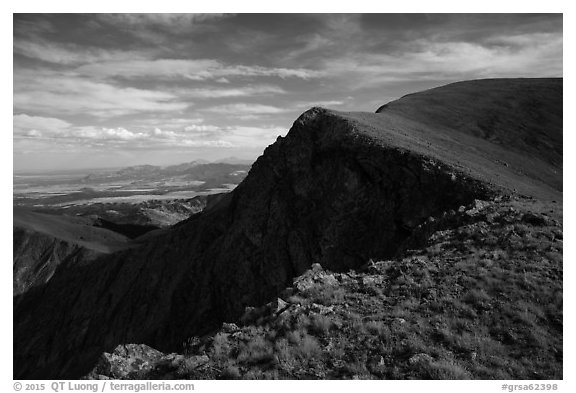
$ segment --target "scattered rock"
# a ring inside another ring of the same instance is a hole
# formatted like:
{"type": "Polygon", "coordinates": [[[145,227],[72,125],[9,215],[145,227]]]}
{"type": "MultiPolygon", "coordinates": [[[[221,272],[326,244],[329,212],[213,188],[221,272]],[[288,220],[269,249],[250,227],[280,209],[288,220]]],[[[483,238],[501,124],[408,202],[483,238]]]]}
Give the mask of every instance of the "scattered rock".
{"type": "Polygon", "coordinates": [[[362,277],[362,281],[361,281],[364,286],[372,286],[382,284],[383,280],[384,280],[383,276],[379,275],[374,275],[370,276],[366,276],[362,277]]]}
{"type": "Polygon", "coordinates": [[[414,365],[420,363],[426,362],[427,363],[431,362],[434,360],[430,355],[423,353],[418,353],[420,354],[413,355],[409,360],[409,364],[414,365]]]}
{"type": "Polygon", "coordinates": [[[490,202],[476,199],[473,204],[473,207],[472,207],[464,212],[469,216],[473,217],[477,215],[488,206],[490,205],[490,202]]]}
{"type": "Polygon", "coordinates": [[[334,312],[334,306],[326,306],[319,304],[314,303],[310,306],[310,310],[319,314],[324,315],[334,312]]]}

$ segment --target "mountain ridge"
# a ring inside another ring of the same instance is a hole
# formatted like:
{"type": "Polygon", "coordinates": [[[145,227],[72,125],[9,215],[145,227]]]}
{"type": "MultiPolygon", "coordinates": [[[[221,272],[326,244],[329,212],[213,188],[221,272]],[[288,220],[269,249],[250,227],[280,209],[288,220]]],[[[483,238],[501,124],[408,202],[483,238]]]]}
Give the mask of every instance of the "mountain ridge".
{"type": "Polygon", "coordinates": [[[416,228],[426,221],[479,199],[488,199],[517,190],[536,197],[561,198],[561,191],[529,172],[523,177],[497,161],[502,156],[485,147],[468,149],[462,157],[450,156],[450,148],[468,143],[453,143],[445,132],[423,138],[422,123],[378,114],[337,112],[313,107],[297,119],[286,137],[280,137],[259,157],[242,183],[213,206],[181,223],[135,250],[123,251],[79,268],[59,271],[45,287],[35,289],[18,300],[19,309],[15,311],[15,377],[77,377],[88,372],[101,352],[110,351],[121,343],[145,343],[163,351],[172,351],[178,348],[186,337],[209,332],[220,324],[240,317],[245,307],[267,303],[314,263],[338,272],[357,268],[371,259],[393,258],[416,228]],[[502,179],[488,180],[498,173],[503,173],[502,179]],[[40,321],[45,326],[41,332],[35,328],[40,321]],[[67,313],[53,314],[56,309],[66,309],[67,313]]]}

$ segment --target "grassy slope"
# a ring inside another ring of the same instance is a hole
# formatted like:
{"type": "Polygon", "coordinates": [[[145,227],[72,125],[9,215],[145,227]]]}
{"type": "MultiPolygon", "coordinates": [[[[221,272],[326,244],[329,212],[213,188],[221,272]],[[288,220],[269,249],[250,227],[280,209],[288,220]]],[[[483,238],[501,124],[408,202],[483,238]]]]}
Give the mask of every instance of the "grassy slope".
{"type": "Polygon", "coordinates": [[[562,166],[562,118],[563,82],[562,78],[541,79],[489,79],[460,82],[408,95],[381,107],[377,112],[384,114],[396,114],[423,123],[451,129],[489,141],[520,153],[536,157],[555,166],[562,166]]]}
{"type": "Polygon", "coordinates": [[[361,112],[349,113],[337,113],[355,123],[359,134],[367,136],[378,143],[396,146],[445,162],[466,173],[498,186],[524,194],[550,200],[562,200],[562,79],[497,79],[463,82],[409,95],[385,105],[375,114],[361,112]]]}

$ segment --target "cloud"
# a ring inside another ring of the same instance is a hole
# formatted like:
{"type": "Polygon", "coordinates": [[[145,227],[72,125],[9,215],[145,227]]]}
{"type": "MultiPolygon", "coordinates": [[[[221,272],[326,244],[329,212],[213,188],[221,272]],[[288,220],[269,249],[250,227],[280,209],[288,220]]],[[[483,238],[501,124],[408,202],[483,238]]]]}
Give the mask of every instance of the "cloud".
{"type": "Polygon", "coordinates": [[[240,103],[236,104],[230,104],[211,107],[203,110],[207,112],[218,113],[224,115],[248,115],[271,114],[275,114],[287,112],[291,111],[291,109],[281,108],[275,106],[259,104],[251,104],[240,103]]]}
{"type": "Polygon", "coordinates": [[[424,40],[412,41],[403,51],[389,54],[359,53],[353,56],[343,56],[326,60],[324,64],[324,71],[333,78],[346,82],[351,89],[359,89],[373,87],[387,83],[408,82],[419,80],[452,80],[489,77],[515,77],[560,76],[562,72],[562,34],[529,34],[523,35],[493,38],[492,43],[499,41],[500,45],[492,45],[470,42],[435,42],[424,40]]]}
{"type": "Polygon", "coordinates": [[[317,106],[320,107],[327,107],[340,106],[345,104],[345,102],[340,100],[321,100],[317,101],[311,101],[307,102],[299,103],[295,105],[295,108],[308,108],[317,106]]]}
{"type": "Polygon", "coordinates": [[[204,31],[214,31],[215,27],[211,22],[231,16],[232,14],[165,13],[153,14],[148,13],[144,14],[100,14],[95,17],[103,29],[110,30],[116,30],[126,35],[130,35],[143,43],[148,44],[167,46],[172,45],[175,37],[182,36],[187,36],[193,33],[204,31]]]}
{"type": "Polygon", "coordinates": [[[13,125],[14,135],[18,137],[28,137],[50,139],[66,139],[72,141],[82,139],[121,140],[133,140],[146,138],[149,134],[142,132],[132,132],[123,127],[113,128],[86,126],[74,126],[69,122],[56,118],[37,116],[33,116],[26,114],[13,115],[13,125]]]}
{"type": "Polygon", "coordinates": [[[42,144],[46,150],[50,146],[59,146],[64,149],[83,148],[87,146],[100,149],[151,150],[174,148],[221,147],[252,148],[257,147],[263,147],[273,142],[278,134],[279,127],[222,127],[206,124],[192,124],[179,129],[170,130],[157,127],[133,129],[129,127],[115,127],[75,126],[61,119],[19,114],[13,116],[14,128],[14,135],[17,140],[28,140],[28,147],[42,144]]]}
{"type": "Polygon", "coordinates": [[[126,13],[124,14],[102,14],[98,16],[99,20],[117,27],[122,28],[129,29],[151,27],[156,27],[172,31],[182,32],[198,24],[209,21],[220,19],[233,14],[211,13],[126,13]]]}
{"type": "Polygon", "coordinates": [[[107,117],[146,112],[179,112],[185,109],[190,105],[179,101],[178,97],[171,93],[158,90],[149,90],[130,87],[122,87],[81,77],[53,72],[20,71],[15,74],[14,83],[14,108],[23,111],[33,111],[50,114],[90,114],[94,116],[107,117]]]}
{"type": "Polygon", "coordinates": [[[109,128],[103,127],[99,128],[95,127],[77,127],[70,130],[69,137],[92,139],[122,141],[133,141],[141,139],[149,139],[149,133],[130,131],[123,127],[113,128],[109,128]]]}
{"type": "Polygon", "coordinates": [[[184,130],[190,132],[210,132],[217,131],[221,129],[221,127],[219,127],[211,125],[191,125],[185,127],[184,130]]]}
{"type": "Polygon", "coordinates": [[[70,65],[78,65],[109,61],[121,62],[130,60],[141,59],[146,59],[150,57],[150,53],[135,51],[106,50],[99,48],[93,48],[67,43],[52,43],[41,39],[29,40],[18,39],[13,41],[13,53],[39,60],[55,64],[70,65]]]}
{"type": "Polygon", "coordinates": [[[288,131],[279,127],[272,126],[258,127],[241,127],[234,127],[224,139],[231,144],[235,146],[252,148],[257,147],[265,147],[273,143],[279,135],[284,134],[288,131]]]}
{"type": "Polygon", "coordinates": [[[103,62],[88,64],[78,67],[75,71],[84,75],[112,78],[136,79],[140,78],[173,79],[177,78],[200,81],[211,80],[226,81],[232,77],[278,77],[283,79],[292,78],[297,78],[306,80],[319,77],[323,74],[313,70],[298,68],[294,69],[286,68],[272,68],[260,66],[228,65],[214,59],[156,59],[154,60],[130,60],[103,62]]]}
{"type": "Polygon", "coordinates": [[[57,133],[68,128],[72,125],[64,120],[48,117],[32,116],[24,114],[13,115],[13,125],[14,135],[19,136],[26,136],[37,137],[41,136],[45,133],[57,133]]]}
{"type": "Polygon", "coordinates": [[[55,32],[55,28],[51,22],[45,19],[41,20],[28,20],[26,14],[13,14],[14,35],[27,36],[33,36],[44,35],[55,32]]]}
{"type": "Polygon", "coordinates": [[[191,89],[178,91],[179,93],[198,98],[222,98],[239,97],[274,94],[286,94],[285,90],[277,86],[262,85],[260,86],[250,86],[231,88],[213,88],[191,89]]]}
{"type": "Polygon", "coordinates": [[[546,15],[349,15],[240,15],[227,19],[227,15],[169,14],[133,14],[63,15],[14,15],[13,66],[14,153],[42,145],[48,150],[94,148],[111,158],[118,151],[159,149],[171,153],[179,148],[224,147],[255,151],[273,141],[284,128],[271,126],[270,122],[288,125],[298,113],[312,106],[367,110],[407,93],[453,81],[489,77],[533,77],[562,75],[562,17],[546,15]]]}
{"type": "Polygon", "coordinates": [[[153,127],[162,127],[168,129],[183,129],[187,126],[192,125],[203,123],[205,119],[198,117],[192,117],[180,118],[171,116],[170,113],[160,113],[148,118],[140,116],[138,118],[132,119],[131,124],[140,127],[148,128],[153,127]]]}

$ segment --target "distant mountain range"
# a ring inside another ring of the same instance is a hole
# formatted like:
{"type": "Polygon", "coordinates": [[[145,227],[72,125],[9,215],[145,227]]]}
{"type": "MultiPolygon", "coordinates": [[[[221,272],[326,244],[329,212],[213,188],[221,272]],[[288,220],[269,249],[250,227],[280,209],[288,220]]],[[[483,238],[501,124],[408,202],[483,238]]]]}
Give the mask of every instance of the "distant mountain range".
{"type": "Polygon", "coordinates": [[[164,180],[175,177],[179,177],[185,180],[208,181],[223,184],[228,178],[232,183],[237,182],[238,178],[246,175],[251,166],[244,164],[216,163],[205,163],[202,161],[192,161],[192,162],[162,167],[164,166],[144,165],[132,166],[109,172],[100,172],[89,174],[80,181],[87,183],[93,183],[114,181],[151,180],[157,179],[164,180]]]}
{"type": "Polygon", "coordinates": [[[174,170],[178,171],[178,167],[186,168],[187,167],[193,167],[198,165],[213,164],[225,164],[251,166],[254,160],[248,159],[243,159],[233,156],[215,160],[198,159],[187,163],[168,165],[152,165],[148,164],[136,165],[125,167],[97,168],[50,170],[28,171],[15,171],[14,176],[22,176],[46,174],[69,174],[88,173],[95,174],[117,172],[125,170],[131,170],[135,171],[144,170],[150,170],[154,171],[160,169],[165,169],[174,168],[174,170]]]}

